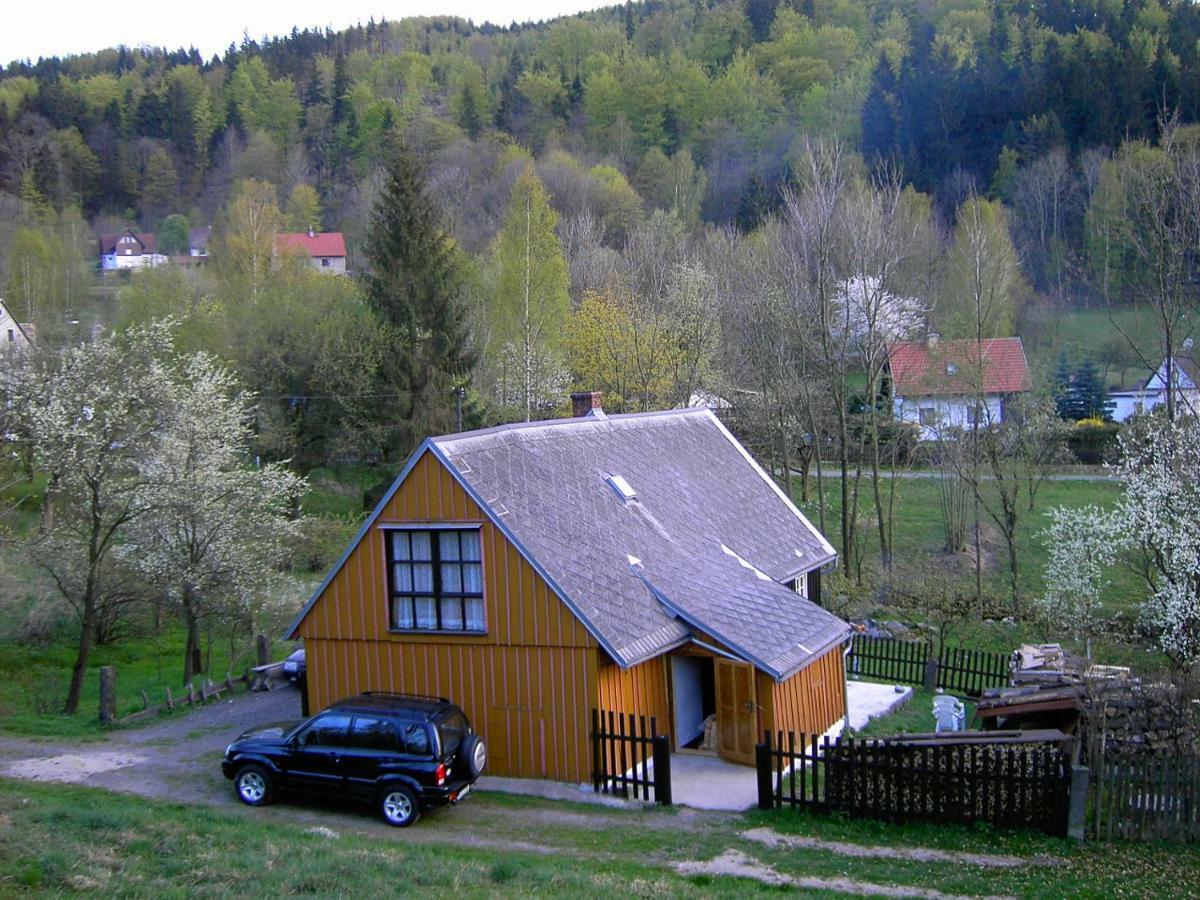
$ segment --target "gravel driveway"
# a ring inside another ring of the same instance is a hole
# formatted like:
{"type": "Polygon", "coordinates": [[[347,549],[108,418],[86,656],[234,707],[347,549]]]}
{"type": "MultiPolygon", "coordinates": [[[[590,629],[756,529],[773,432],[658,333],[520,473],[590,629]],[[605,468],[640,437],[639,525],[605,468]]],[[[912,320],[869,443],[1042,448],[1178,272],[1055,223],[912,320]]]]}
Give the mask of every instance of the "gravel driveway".
{"type": "Polygon", "coordinates": [[[81,743],[43,742],[0,737],[0,775],[32,780],[74,783],[182,802],[225,805],[237,803],[219,765],[225,746],[251,726],[301,717],[300,692],[290,687],[273,691],[242,694],[136,729],[112,731],[102,742],[81,743]]]}

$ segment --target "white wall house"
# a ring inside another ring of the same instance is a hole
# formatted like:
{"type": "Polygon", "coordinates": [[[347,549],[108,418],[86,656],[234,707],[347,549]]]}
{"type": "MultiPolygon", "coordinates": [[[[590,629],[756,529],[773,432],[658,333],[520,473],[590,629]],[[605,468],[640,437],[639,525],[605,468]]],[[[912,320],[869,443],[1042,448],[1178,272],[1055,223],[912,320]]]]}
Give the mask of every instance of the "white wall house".
{"type": "Polygon", "coordinates": [[[1030,373],[1020,338],[985,339],[979,347],[974,341],[940,341],[935,333],[924,341],[897,344],[890,353],[888,363],[894,414],[896,419],[918,425],[921,440],[936,440],[942,432],[952,429],[968,429],[1003,422],[1010,399],[1032,389],[1030,373]]]}
{"type": "Polygon", "coordinates": [[[102,271],[113,271],[157,266],[167,263],[167,257],[157,252],[154,234],[134,233],[130,228],[121,233],[100,235],[99,242],[102,271]]]}
{"type": "MultiPolygon", "coordinates": [[[[1165,405],[1167,401],[1168,366],[1165,358],[1143,385],[1130,389],[1109,392],[1109,398],[1113,402],[1112,419],[1116,422],[1123,422],[1131,417],[1165,405]]],[[[1193,413],[1200,411],[1200,366],[1190,357],[1176,356],[1171,359],[1171,380],[1175,386],[1175,398],[1178,411],[1193,413]]]]}
{"type": "Polygon", "coordinates": [[[284,233],[276,235],[276,244],[279,252],[307,255],[313,267],[324,273],[342,275],[346,274],[346,248],[343,234],[339,232],[327,233],[310,232],[284,233]]]}
{"type": "Polygon", "coordinates": [[[32,323],[20,323],[16,321],[2,300],[0,300],[0,352],[29,348],[34,342],[34,330],[32,323]]]}

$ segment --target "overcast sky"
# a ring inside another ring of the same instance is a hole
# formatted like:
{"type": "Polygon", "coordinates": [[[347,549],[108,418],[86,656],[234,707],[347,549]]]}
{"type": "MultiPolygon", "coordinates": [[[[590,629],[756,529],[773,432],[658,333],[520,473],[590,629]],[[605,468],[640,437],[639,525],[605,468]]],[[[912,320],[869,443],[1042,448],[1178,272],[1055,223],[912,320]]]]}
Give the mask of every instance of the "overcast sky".
{"type": "Polygon", "coordinates": [[[244,32],[255,38],[289,33],[293,26],[341,29],[360,21],[365,24],[369,18],[395,20],[416,15],[457,15],[479,23],[486,21],[508,25],[512,20],[534,21],[613,4],[617,0],[522,0],[394,0],[387,2],[364,0],[204,0],[200,2],[109,4],[80,0],[46,0],[45,4],[23,0],[6,1],[0,24],[0,66],[12,60],[84,53],[122,44],[132,46],[196,47],[206,59],[241,41],[244,32]]]}

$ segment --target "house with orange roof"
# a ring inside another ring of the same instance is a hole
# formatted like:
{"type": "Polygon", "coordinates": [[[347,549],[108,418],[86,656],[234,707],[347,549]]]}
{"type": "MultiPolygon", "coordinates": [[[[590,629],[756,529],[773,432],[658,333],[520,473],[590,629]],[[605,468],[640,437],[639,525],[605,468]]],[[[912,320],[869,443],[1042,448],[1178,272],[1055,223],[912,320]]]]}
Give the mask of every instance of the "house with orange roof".
{"type": "Polygon", "coordinates": [[[899,343],[890,351],[888,366],[894,415],[898,420],[918,425],[921,440],[934,440],[955,428],[969,430],[1003,422],[1010,402],[1017,396],[1032,390],[1032,382],[1022,342],[1019,337],[992,338],[977,342],[973,340],[941,341],[936,333],[932,333],[923,341],[899,343]]]}
{"type": "Polygon", "coordinates": [[[281,233],[276,236],[277,251],[281,253],[294,253],[308,257],[313,267],[322,272],[340,275],[346,274],[346,247],[343,234],[339,232],[325,232],[319,233],[309,230],[308,232],[290,233],[281,233]]]}

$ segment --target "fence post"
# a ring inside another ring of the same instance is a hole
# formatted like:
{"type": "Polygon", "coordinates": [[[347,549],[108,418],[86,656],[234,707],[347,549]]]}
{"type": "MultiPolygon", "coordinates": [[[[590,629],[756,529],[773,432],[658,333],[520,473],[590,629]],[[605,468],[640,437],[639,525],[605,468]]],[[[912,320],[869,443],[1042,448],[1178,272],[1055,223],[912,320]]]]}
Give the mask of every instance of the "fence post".
{"type": "Polygon", "coordinates": [[[762,810],[770,810],[774,808],[774,799],[772,787],[772,773],[770,748],[768,732],[763,743],[756,743],[755,752],[756,776],[757,784],[758,808],[762,810]]]}
{"type": "Polygon", "coordinates": [[[668,806],[672,804],[672,789],[670,763],[670,752],[669,739],[667,735],[657,735],[652,738],[652,745],[655,797],[657,803],[668,806]]]}
{"type": "Polygon", "coordinates": [[[923,685],[924,690],[932,693],[937,689],[939,677],[939,660],[935,657],[931,657],[926,660],[924,672],[923,685]]]}
{"type": "Polygon", "coordinates": [[[1069,799],[1067,830],[1067,837],[1080,841],[1084,840],[1087,809],[1087,802],[1090,778],[1090,769],[1085,766],[1072,766],[1069,799]]]}
{"type": "Polygon", "coordinates": [[[112,724],[116,719],[116,681],[117,673],[114,666],[102,666],[100,670],[99,695],[99,722],[105,725],[112,724]]]}

